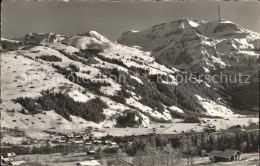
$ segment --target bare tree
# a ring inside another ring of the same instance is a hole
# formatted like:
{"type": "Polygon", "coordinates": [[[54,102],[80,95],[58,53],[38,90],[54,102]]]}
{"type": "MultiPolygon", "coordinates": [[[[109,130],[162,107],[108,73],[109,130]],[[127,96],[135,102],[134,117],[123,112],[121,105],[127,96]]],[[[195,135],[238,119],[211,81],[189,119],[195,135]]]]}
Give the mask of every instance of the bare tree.
{"type": "Polygon", "coordinates": [[[152,144],[147,144],[144,151],[147,157],[146,160],[147,158],[147,165],[151,166],[160,165],[159,161],[158,163],[159,154],[156,147],[151,145],[152,144]]]}
{"type": "Polygon", "coordinates": [[[181,161],[181,154],[179,150],[180,149],[174,149],[171,144],[168,143],[163,149],[161,153],[163,157],[161,158],[165,158],[164,161],[166,162],[165,165],[170,166],[176,165],[180,165],[181,161]]]}
{"type": "Polygon", "coordinates": [[[146,165],[146,157],[144,152],[140,150],[141,151],[137,151],[133,160],[133,163],[137,166],[141,166],[146,165]]]}
{"type": "Polygon", "coordinates": [[[123,150],[122,149],[118,149],[116,156],[116,158],[119,164],[120,163],[125,163],[123,162],[127,160],[127,153],[123,152],[123,150]]]}
{"type": "Polygon", "coordinates": [[[181,154],[179,150],[178,149],[174,149],[171,144],[167,144],[165,147],[159,148],[155,148],[157,147],[150,145],[152,144],[147,144],[144,150],[145,151],[138,151],[135,156],[134,161],[135,165],[140,166],[158,166],[156,165],[165,166],[170,166],[183,165],[181,161],[181,154]]]}

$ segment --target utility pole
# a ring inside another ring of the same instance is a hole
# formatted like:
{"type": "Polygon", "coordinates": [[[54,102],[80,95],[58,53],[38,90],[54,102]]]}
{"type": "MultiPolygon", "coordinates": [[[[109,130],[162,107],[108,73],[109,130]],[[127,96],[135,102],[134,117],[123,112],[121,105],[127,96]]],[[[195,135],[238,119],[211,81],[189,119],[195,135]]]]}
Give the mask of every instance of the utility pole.
{"type": "Polygon", "coordinates": [[[220,12],[220,8],[218,4],[218,13],[219,25],[221,23],[220,12]]]}

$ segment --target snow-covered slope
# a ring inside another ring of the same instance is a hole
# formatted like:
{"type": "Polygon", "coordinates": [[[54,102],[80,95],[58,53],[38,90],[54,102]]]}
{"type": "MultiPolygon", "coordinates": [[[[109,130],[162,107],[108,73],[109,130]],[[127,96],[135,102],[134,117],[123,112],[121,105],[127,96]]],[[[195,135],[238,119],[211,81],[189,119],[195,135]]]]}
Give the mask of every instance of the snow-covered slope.
{"type": "MultiPolygon", "coordinates": [[[[26,128],[31,127],[44,129],[53,127],[63,129],[83,128],[90,125],[98,127],[114,127],[119,117],[134,113],[136,125],[148,126],[152,121],[168,122],[175,118],[184,118],[188,116],[235,116],[234,111],[236,111],[232,104],[232,97],[225,90],[225,86],[220,84],[214,85],[198,80],[191,84],[177,81],[176,75],[186,73],[171,65],[166,65],[156,60],[157,55],[163,56],[163,52],[171,48],[176,51],[183,52],[183,46],[178,46],[181,41],[187,41],[186,45],[191,48],[204,47],[192,51],[199,52],[193,58],[199,61],[207,44],[190,39],[190,37],[179,32],[175,34],[176,44],[168,44],[164,36],[169,33],[172,25],[178,25],[185,31],[190,32],[193,39],[201,36],[192,28],[201,29],[210,37],[213,27],[210,23],[181,20],[177,22],[164,24],[142,32],[129,32],[130,34],[124,34],[119,41],[124,44],[133,43],[127,46],[109,41],[106,37],[94,31],[71,36],[66,36],[55,34],[44,34],[32,33],[18,41],[6,39],[3,43],[3,52],[1,56],[1,96],[2,126],[7,127],[17,127],[26,128]],[[69,103],[68,108],[63,106],[68,104],[52,98],[56,93],[69,103]],[[154,49],[164,43],[168,46],[155,52],[154,49]],[[102,112],[90,112],[95,109],[102,112]],[[146,40],[153,38],[150,43],[146,40]],[[143,48],[132,47],[138,45],[143,48]],[[89,104],[93,109],[89,111],[89,104]],[[205,28],[208,23],[209,29],[205,28]],[[164,30],[164,26],[169,27],[164,30]],[[133,34],[138,35],[133,38],[133,34]]],[[[253,40],[248,43],[248,39],[242,38],[238,39],[245,42],[243,48],[254,47],[257,43],[253,40]]],[[[219,57],[214,57],[211,61],[227,64],[219,57]]],[[[213,50],[217,50],[217,45],[223,42],[219,42],[209,46],[213,50]]],[[[243,51],[249,51],[252,56],[256,56],[252,51],[244,49],[243,51]]],[[[173,26],[174,32],[179,30],[173,26]]],[[[223,40],[220,36],[216,41],[223,40]]],[[[252,38],[258,34],[252,33],[252,38]]],[[[250,33],[240,28],[246,33],[250,33]]]]}

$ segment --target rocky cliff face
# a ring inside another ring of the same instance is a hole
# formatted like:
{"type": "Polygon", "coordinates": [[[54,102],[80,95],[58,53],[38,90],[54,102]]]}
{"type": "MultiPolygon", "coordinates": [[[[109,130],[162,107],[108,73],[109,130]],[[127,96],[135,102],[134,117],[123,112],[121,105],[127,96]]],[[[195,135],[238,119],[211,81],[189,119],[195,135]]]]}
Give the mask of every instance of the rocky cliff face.
{"type": "Polygon", "coordinates": [[[28,33],[30,34],[26,34],[24,38],[21,39],[24,41],[32,44],[36,44],[50,42],[57,42],[62,40],[66,38],[68,36],[62,35],[51,33],[28,33]]]}
{"type": "Polygon", "coordinates": [[[226,20],[221,20],[221,22],[210,22],[194,20],[181,19],[181,20],[160,24],[140,32],[132,31],[125,32],[118,40],[119,43],[130,46],[140,46],[144,50],[153,52],[151,53],[156,59],[156,61],[169,67],[173,67],[182,70],[203,74],[203,73],[214,74],[222,72],[224,74],[235,76],[241,74],[251,76],[249,82],[254,82],[250,84],[242,84],[238,83],[234,84],[224,84],[228,91],[232,91],[231,95],[240,91],[239,95],[235,95],[239,102],[252,103],[252,100],[254,101],[253,107],[258,105],[258,99],[256,99],[258,91],[258,68],[260,37],[257,33],[247,30],[236,24],[226,20]],[[244,100],[242,93],[247,93],[249,96],[254,96],[255,99],[251,98],[248,100],[244,100]]]}

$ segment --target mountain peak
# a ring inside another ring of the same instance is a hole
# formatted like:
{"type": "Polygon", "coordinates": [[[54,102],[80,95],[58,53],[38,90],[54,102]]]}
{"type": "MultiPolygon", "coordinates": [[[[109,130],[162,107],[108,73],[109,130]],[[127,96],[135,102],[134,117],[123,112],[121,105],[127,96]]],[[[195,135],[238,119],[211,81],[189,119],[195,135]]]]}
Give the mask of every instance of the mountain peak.
{"type": "Polygon", "coordinates": [[[158,62],[167,66],[176,68],[180,70],[185,70],[194,73],[214,73],[218,71],[222,71],[228,73],[245,73],[252,75],[252,80],[256,79],[258,64],[257,62],[259,57],[259,42],[260,44],[259,34],[250,31],[230,21],[222,19],[221,21],[214,21],[210,22],[204,21],[184,19],[180,19],[172,22],[159,24],[152,27],[136,33],[124,33],[118,40],[119,43],[129,46],[140,46],[145,51],[150,51],[152,56],[155,57],[158,62]]]}
{"type": "Polygon", "coordinates": [[[88,32],[78,34],[78,36],[85,36],[94,38],[98,40],[98,41],[105,42],[110,42],[110,40],[106,39],[108,38],[102,35],[96,31],[90,30],[91,31],[86,31],[88,32]]]}
{"type": "Polygon", "coordinates": [[[56,42],[60,41],[64,39],[69,36],[67,36],[53,33],[29,33],[24,36],[23,40],[30,43],[41,43],[52,42],[56,42]]]}

